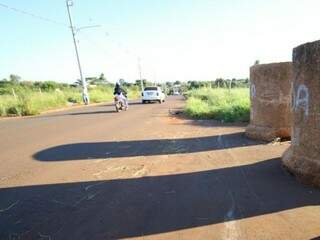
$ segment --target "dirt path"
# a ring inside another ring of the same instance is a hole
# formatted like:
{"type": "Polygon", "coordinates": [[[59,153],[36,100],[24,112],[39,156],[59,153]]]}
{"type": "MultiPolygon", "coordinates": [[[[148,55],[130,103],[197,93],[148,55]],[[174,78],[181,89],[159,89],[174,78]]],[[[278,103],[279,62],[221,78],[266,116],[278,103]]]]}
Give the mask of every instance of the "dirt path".
{"type": "Polygon", "coordinates": [[[103,106],[87,107],[25,119],[1,120],[0,128],[0,239],[116,239],[123,238],[156,239],[309,239],[320,236],[320,191],[300,184],[282,169],[279,158],[288,145],[287,143],[274,145],[249,140],[243,136],[244,126],[221,125],[212,121],[199,121],[187,120],[170,115],[170,109],[180,108],[185,102],[180,98],[171,98],[164,104],[133,104],[128,112],[114,113],[113,106],[103,106]]]}

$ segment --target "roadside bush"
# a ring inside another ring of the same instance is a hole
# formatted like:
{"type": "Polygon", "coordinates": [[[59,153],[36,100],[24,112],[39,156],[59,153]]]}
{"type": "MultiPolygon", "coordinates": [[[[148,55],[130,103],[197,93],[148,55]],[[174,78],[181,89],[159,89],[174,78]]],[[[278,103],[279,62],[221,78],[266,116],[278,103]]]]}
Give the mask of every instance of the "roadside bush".
{"type": "Polygon", "coordinates": [[[90,98],[90,102],[93,103],[97,103],[107,101],[111,101],[113,98],[113,89],[111,88],[104,87],[100,86],[102,87],[97,87],[93,89],[89,90],[90,98]]]}
{"type": "Polygon", "coordinates": [[[187,103],[185,109],[185,113],[189,116],[194,118],[203,119],[211,119],[222,120],[226,122],[231,122],[242,121],[246,122],[249,121],[250,113],[250,107],[249,88],[237,88],[229,90],[227,89],[217,89],[203,88],[201,89],[193,90],[187,93],[188,98],[187,103]]]}
{"type": "MultiPolygon", "coordinates": [[[[82,104],[81,88],[77,87],[70,87],[65,84],[65,86],[52,82],[40,82],[32,84],[25,82],[22,84],[19,83],[15,84],[3,81],[0,85],[0,116],[16,116],[35,115],[48,110],[55,109],[67,106],[68,103],[77,104],[82,104]],[[16,95],[16,97],[13,96],[13,88],[16,95]],[[44,90],[42,92],[38,89],[44,90]]],[[[89,89],[90,99],[91,103],[99,103],[113,100],[113,86],[99,86],[94,88],[89,89]]],[[[137,99],[141,95],[138,87],[133,86],[128,88],[129,99],[137,99]]]]}
{"type": "Polygon", "coordinates": [[[139,99],[141,95],[141,92],[139,86],[132,86],[131,88],[127,89],[128,93],[128,99],[133,100],[139,99]]]}

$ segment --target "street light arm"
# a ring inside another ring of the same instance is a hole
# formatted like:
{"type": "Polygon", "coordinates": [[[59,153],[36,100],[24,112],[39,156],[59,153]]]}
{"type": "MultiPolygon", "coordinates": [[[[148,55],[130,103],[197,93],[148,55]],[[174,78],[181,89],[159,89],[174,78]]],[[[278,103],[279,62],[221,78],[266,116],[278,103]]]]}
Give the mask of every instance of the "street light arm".
{"type": "Polygon", "coordinates": [[[77,33],[81,30],[91,28],[101,27],[101,25],[93,25],[89,26],[85,26],[77,28],[75,28],[75,33],[77,33]]]}

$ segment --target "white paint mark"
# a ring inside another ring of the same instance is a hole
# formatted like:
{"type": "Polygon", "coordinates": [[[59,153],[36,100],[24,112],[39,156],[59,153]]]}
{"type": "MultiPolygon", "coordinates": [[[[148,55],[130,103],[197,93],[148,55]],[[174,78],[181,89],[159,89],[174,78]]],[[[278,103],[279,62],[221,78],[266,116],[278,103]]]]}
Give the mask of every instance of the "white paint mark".
{"type": "Polygon", "coordinates": [[[83,197],[77,201],[73,204],[73,207],[77,206],[77,205],[87,198],[87,195],[83,197]]]}
{"type": "Polygon", "coordinates": [[[103,182],[96,183],[85,187],[86,192],[87,191],[91,188],[105,183],[108,181],[101,181],[103,182]]]}
{"type": "Polygon", "coordinates": [[[77,206],[77,205],[86,200],[87,201],[94,199],[100,192],[95,192],[97,193],[88,194],[84,196],[76,202],[73,204],[73,207],[77,206]]]}
{"type": "Polygon", "coordinates": [[[223,237],[223,239],[229,240],[233,240],[240,239],[240,235],[237,223],[234,219],[235,219],[235,213],[236,207],[235,200],[232,193],[230,191],[229,193],[231,200],[231,204],[230,208],[226,214],[225,218],[224,219],[225,233],[223,237]]]}
{"type": "Polygon", "coordinates": [[[59,201],[55,199],[52,199],[51,202],[63,205],[67,205],[63,202],[59,201]]]}
{"type": "MultiPolygon", "coordinates": [[[[252,99],[256,97],[256,88],[254,84],[252,83],[251,82],[250,89],[250,95],[251,99],[252,99]]],[[[253,121],[254,117],[254,112],[252,108],[251,107],[250,116],[250,120],[253,121]]]]}
{"type": "Polygon", "coordinates": [[[17,200],[17,201],[13,203],[6,208],[2,209],[0,209],[0,213],[1,213],[5,212],[9,210],[15,206],[21,201],[19,200],[17,200]]]}
{"type": "Polygon", "coordinates": [[[95,198],[96,196],[97,194],[98,196],[98,191],[97,193],[91,194],[90,193],[87,197],[87,200],[91,200],[95,198]]]}
{"type": "Polygon", "coordinates": [[[294,111],[296,111],[299,109],[303,109],[305,117],[308,117],[309,113],[309,91],[307,87],[303,84],[300,84],[298,88],[296,93],[294,96],[294,111]]]}
{"type": "Polygon", "coordinates": [[[40,238],[40,239],[51,240],[51,236],[49,235],[41,234],[39,231],[38,234],[40,238]]]}
{"type": "Polygon", "coordinates": [[[19,224],[22,223],[22,219],[20,219],[13,224],[17,225],[19,224]]]}
{"type": "Polygon", "coordinates": [[[257,97],[256,96],[256,88],[254,84],[252,83],[251,82],[250,88],[250,92],[251,98],[257,97]]]}

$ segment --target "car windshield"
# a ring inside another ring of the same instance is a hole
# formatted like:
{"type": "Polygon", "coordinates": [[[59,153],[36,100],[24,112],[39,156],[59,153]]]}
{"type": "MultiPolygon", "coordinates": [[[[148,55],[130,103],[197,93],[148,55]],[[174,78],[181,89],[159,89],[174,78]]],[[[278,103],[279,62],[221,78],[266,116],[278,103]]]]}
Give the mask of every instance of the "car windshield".
{"type": "Polygon", "coordinates": [[[147,87],[143,90],[146,91],[157,91],[158,90],[157,87],[147,87]]]}

